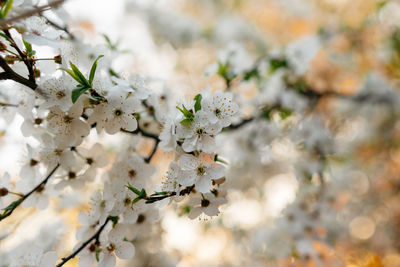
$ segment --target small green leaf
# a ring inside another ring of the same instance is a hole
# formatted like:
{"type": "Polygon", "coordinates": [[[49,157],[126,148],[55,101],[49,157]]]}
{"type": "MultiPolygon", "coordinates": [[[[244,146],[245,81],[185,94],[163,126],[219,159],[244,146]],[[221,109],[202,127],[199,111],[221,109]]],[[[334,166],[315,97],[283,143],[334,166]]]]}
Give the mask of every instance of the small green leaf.
{"type": "Polygon", "coordinates": [[[70,66],[75,75],[78,79],[80,84],[85,85],[87,87],[91,87],[89,83],[79,69],[71,62],[70,61],[70,66]]]}
{"type": "Polygon", "coordinates": [[[3,15],[2,13],[3,18],[7,16],[7,15],[11,9],[13,4],[13,0],[8,0],[3,10],[3,15]]]}
{"type": "Polygon", "coordinates": [[[201,105],[202,95],[200,94],[198,94],[194,97],[195,103],[194,108],[196,113],[199,110],[201,110],[201,105]]]}
{"type": "Polygon", "coordinates": [[[72,70],[67,69],[63,68],[60,68],[58,69],[62,70],[66,72],[79,83],[81,83],[81,81],[79,79],[72,70]]]}
{"type": "Polygon", "coordinates": [[[135,203],[136,203],[142,199],[141,197],[136,197],[132,202],[131,208],[135,203]]]}
{"type": "Polygon", "coordinates": [[[291,115],[292,113],[292,111],[288,109],[284,108],[281,108],[279,114],[281,118],[282,119],[284,120],[285,119],[291,115]]]}
{"type": "Polygon", "coordinates": [[[110,219],[112,222],[112,227],[114,228],[117,223],[118,225],[119,217],[117,216],[109,216],[108,219],[110,219]]]}
{"type": "Polygon", "coordinates": [[[191,111],[187,110],[185,106],[183,105],[182,104],[182,108],[181,108],[177,106],[176,108],[182,112],[182,114],[186,117],[184,118],[191,120],[189,121],[193,121],[194,117],[194,115],[191,111]]]}
{"type": "Polygon", "coordinates": [[[99,262],[100,258],[99,260],[100,254],[101,251],[103,251],[99,248],[97,248],[95,252],[97,253],[95,253],[96,261],[99,262]]]}
{"type": "Polygon", "coordinates": [[[37,52],[32,49],[32,45],[28,42],[26,42],[23,38],[23,43],[25,47],[27,55],[29,56],[27,57],[31,57],[35,55],[36,53],[37,52]]]}
{"type": "Polygon", "coordinates": [[[288,63],[286,59],[284,58],[272,58],[274,59],[270,59],[269,63],[270,67],[270,72],[272,73],[276,71],[277,69],[282,68],[288,67],[288,63]]]}
{"type": "Polygon", "coordinates": [[[150,200],[146,200],[145,203],[145,204],[149,204],[153,203],[157,201],[157,199],[148,199],[150,200]]]}
{"type": "Polygon", "coordinates": [[[92,85],[95,74],[96,68],[97,68],[97,64],[98,60],[104,56],[105,55],[101,55],[97,57],[92,66],[90,72],[89,79],[89,83],[91,87],[92,85]]]}
{"type": "Polygon", "coordinates": [[[140,191],[139,197],[142,198],[146,198],[147,196],[147,194],[144,188],[140,191]]]}
{"type": "Polygon", "coordinates": [[[16,207],[20,205],[21,201],[21,199],[20,199],[18,200],[17,200],[8,205],[7,207],[2,209],[3,211],[4,209],[4,213],[10,210],[12,210],[16,208],[16,207]]]}
{"type": "Polygon", "coordinates": [[[129,184],[127,185],[126,186],[126,187],[137,195],[140,195],[141,191],[140,191],[131,185],[129,184]]]}
{"type": "Polygon", "coordinates": [[[191,125],[191,124],[193,120],[187,119],[182,119],[184,120],[180,121],[181,124],[185,126],[187,126],[191,125]]]}
{"type": "Polygon", "coordinates": [[[85,87],[82,85],[78,85],[77,88],[72,91],[71,98],[73,103],[75,103],[79,97],[83,94],[88,90],[90,89],[89,87],[85,87]]]}

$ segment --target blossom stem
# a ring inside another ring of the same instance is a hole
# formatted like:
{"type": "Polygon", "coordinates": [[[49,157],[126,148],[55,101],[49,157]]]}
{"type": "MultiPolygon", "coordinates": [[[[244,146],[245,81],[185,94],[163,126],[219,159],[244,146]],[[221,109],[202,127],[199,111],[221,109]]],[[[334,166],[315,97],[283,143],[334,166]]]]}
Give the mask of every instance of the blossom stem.
{"type": "Polygon", "coordinates": [[[58,168],[60,166],[59,162],[51,171],[41,183],[40,183],[30,191],[26,194],[21,196],[21,198],[14,202],[13,201],[12,207],[8,209],[6,208],[5,212],[4,213],[0,215],[0,221],[11,215],[15,209],[19,206],[32,194],[40,188],[45,185],[58,168]]]}
{"type": "MultiPolygon", "coordinates": [[[[165,194],[157,196],[150,196],[143,198],[146,200],[146,204],[148,204],[163,200],[163,199],[171,197],[176,195],[178,194],[174,191],[170,191],[172,192],[165,192],[165,194]]],[[[191,193],[195,186],[193,185],[185,188],[179,192],[179,196],[189,195],[191,193]]]]}
{"type": "Polygon", "coordinates": [[[149,163],[156,152],[159,144],[160,142],[160,140],[159,139],[155,139],[155,143],[153,147],[152,151],[148,157],[143,160],[147,163],[149,163]]]}
{"type": "Polygon", "coordinates": [[[75,257],[88,245],[94,240],[96,240],[97,243],[100,236],[100,235],[110,220],[110,218],[107,218],[94,235],[92,236],[87,240],[77,249],[71,254],[69,256],[62,258],[62,261],[54,267],[61,267],[71,259],[75,257]]]}
{"type": "Polygon", "coordinates": [[[18,107],[18,105],[17,104],[13,104],[2,102],[0,102],[0,106],[5,107],[18,107]]]}
{"type": "Polygon", "coordinates": [[[45,11],[57,6],[61,5],[65,0],[56,0],[52,2],[42,6],[40,6],[32,10],[27,11],[17,16],[9,18],[10,19],[2,20],[0,23],[0,28],[5,28],[10,24],[23,19],[33,16],[37,14],[45,11]]]}
{"type": "Polygon", "coordinates": [[[66,28],[68,27],[63,27],[54,22],[45,16],[43,14],[39,13],[39,16],[45,19],[46,23],[52,26],[57,29],[64,31],[70,38],[72,40],[76,39],[75,38],[75,36],[66,28]]]}
{"type": "Polygon", "coordinates": [[[37,88],[37,84],[28,79],[25,78],[12,70],[8,65],[5,59],[1,56],[0,57],[0,67],[5,71],[0,73],[0,80],[12,80],[16,82],[24,85],[34,90],[37,88]]]}
{"type": "Polygon", "coordinates": [[[9,30],[3,30],[3,31],[8,38],[9,41],[11,46],[18,52],[19,56],[23,61],[27,68],[28,72],[29,81],[33,82],[36,86],[35,75],[34,73],[32,61],[28,59],[27,55],[23,52],[21,50],[16,43],[10,33],[9,30]]]}

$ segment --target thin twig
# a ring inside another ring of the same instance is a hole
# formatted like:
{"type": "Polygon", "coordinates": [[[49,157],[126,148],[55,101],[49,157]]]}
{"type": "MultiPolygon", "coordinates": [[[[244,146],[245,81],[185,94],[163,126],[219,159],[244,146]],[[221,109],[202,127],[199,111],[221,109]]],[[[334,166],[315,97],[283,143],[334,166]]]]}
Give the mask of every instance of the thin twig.
{"type": "Polygon", "coordinates": [[[158,139],[154,141],[156,142],[155,143],[153,147],[152,151],[148,157],[143,160],[147,163],[149,163],[156,152],[159,144],[160,142],[160,140],[158,139]]]}
{"type": "Polygon", "coordinates": [[[46,177],[45,179],[30,191],[26,194],[21,197],[20,199],[16,201],[14,206],[10,209],[5,212],[5,213],[0,215],[0,221],[1,221],[12,214],[15,209],[19,206],[32,194],[40,188],[47,184],[48,181],[58,168],[60,166],[59,162],[46,177]]]}
{"type": "Polygon", "coordinates": [[[92,237],[91,237],[86,241],[77,249],[71,254],[69,256],[62,258],[62,260],[58,265],[57,263],[56,267],[61,267],[71,259],[73,258],[83,250],[88,244],[94,240],[97,240],[107,224],[110,220],[108,217],[106,220],[92,237]]]}
{"type": "Polygon", "coordinates": [[[4,80],[8,79],[24,85],[34,90],[37,88],[37,84],[36,83],[29,80],[20,75],[11,69],[5,60],[1,55],[0,57],[0,67],[5,71],[1,73],[0,74],[0,80],[4,80]]]}
{"type": "Polygon", "coordinates": [[[56,0],[50,3],[25,12],[17,16],[4,20],[0,20],[0,28],[3,29],[9,27],[7,26],[17,21],[30,17],[43,12],[57,6],[61,5],[65,0],[56,0]]]}
{"type": "Polygon", "coordinates": [[[18,105],[16,104],[12,104],[4,102],[0,102],[0,106],[5,107],[18,107],[18,105]]]}
{"type": "Polygon", "coordinates": [[[157,135],[150,133],[147,132],[143,130],[139,127],[139,124],[137,128],[137,129],[133,131],[129,131],[122,129],[120,130],[123,132],[132,134],[136,134],[141,133],[141,135],[146,137],[154,139],[154,140],[159,142],[160,140],[158,136],[159,135],[157,135]]]}
{"type": "Polygon", "coordinates": [[[21,50],[16,43],[10,33],[9,30],[3,30],[3,31],[6,35],[7,36],[11,46],[16,49],[20,57],[26,66],[29,74],[28,77],[29,77],[29,81],[36,83],[35,81],[35,77],[33,68],[33,64],[31,60],[27,57],[26,53],[22,52],[21,50]]]}
{"type": "Polygon", "coordinates": [[[52,26],[57,29],[64,31],[70,38],[72,40],[76,39],[75,38],[75,36],[70,32],[66,26],[63,27],[56,23],[51,20],[42,14],[41,13],[38,15],[44,19],[45,19],[46,23],[52,26]]]}

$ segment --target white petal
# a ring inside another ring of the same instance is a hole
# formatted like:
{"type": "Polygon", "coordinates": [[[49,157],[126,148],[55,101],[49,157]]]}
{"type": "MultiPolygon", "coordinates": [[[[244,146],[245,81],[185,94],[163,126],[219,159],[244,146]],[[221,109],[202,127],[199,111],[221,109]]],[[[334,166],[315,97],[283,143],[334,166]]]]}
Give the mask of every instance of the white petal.
{"type": "Polygon", "coordinates": [[[201,177],[195,184],[197,190],[201,192],[201,193],[205,193],[209,192],[212,187],[212,181],[206,177],[201,177]]]}
{"type": "Polygon", "coordinates": [[[200,207],[195,207],[191,209],[188,216],[190,219],[194,219],[198,217],[202,212],[202,208],[200,207]]]}
{"type": "Polygon", "coordinates": [[[114,254],[106,252],[105,252],[103,253],[102,253],[100,261],[98,265],[98,267],[114,267],[116,263],[116,259],[114,255],[114,254]]]}
{"type": "Polygon", "coordinates": [[[46,252],[42,257],[39,266],[44,267],[53,267],[55,264],[58,258],[57,253],[54,251],[48,251],[50,252],[46,252]]]}
{"type": "Polygon", "coordinates": [[[128,259],[132,258],[135,254],[135,248],[132,243],[124,241],[121,242],[116,244],[115,253],[118,258],[123,259],[128,259]]]}
{"type": "Polygon", "coordinates": [[[192,155],[186,154],[184,154],[180,157],[179,162],[181,167],[185,170],[192,170],[196,168],[199,164],[197,158],[192,155]]]}
{"type": "Polygon", "coordinates": [[[184,186],[189,186],[193,185],[198,177],[195,171],[188,171],[182,170],[177,178],[177,179],[180,184],[184,186]]]}
{"type": "Polygon", "coordinates": [[[225,167],[221,165],[217,165],[212,167],[208,169],[207,168],[207,173],[210,177],[212,179],[217,179],[221,178],[225,176],[225,167]]]}

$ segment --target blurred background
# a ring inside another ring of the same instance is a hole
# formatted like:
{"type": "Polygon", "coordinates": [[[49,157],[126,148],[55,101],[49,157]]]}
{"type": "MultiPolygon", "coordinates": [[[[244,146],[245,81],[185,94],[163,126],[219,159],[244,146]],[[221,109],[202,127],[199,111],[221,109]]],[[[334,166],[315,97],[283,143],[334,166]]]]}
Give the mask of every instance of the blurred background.
{"type": "MultiPolygon", "coordinates": [[[[282,55],[307,58],[299,61],[296,78],[307,86],[316,98],[305,103],[313,106],[304,115],[306,119],[297,132],[286,133],[287,128],[298,123],[296,115],[262,124],[250,124],[236,132],[221,135],[217,141],[219,153],[230,165],[226,185],[228,204],[222,206],[220,216],[203,220],[190,220],[183,209],[175,204],[163,207],[159,220],[146,235],[135,241],[136,255],[131,261],[118,261],[118,266],[367,266],[400,266],[400,135],[398,90],[400,73],[400,1],[355,0],[99,0],[69,0],[63,5],[70,17],[68,26],[71,32],[93,45],[105,45],[104,33],[122,51],[113,63],[113,69],[123,74],[142,73],[159,81],[180,98],[192,98],[208,86],[213,91],[227,89],[226,80],[212,69],[214,65],[232,51],[237,74],[251,68],[258,60],[282,55]],[[293,140],[307,129],[308,138],[326,151],[306,154],[293,140]],[[307,183],[303,178],[303,168],[307,174],[307,183]],[[295,54],[298,49],[304,54],[295,54]]],[[[74,234],[78,226],[77,213],[88,208],[89,192],[52,199],[52,208],[43,212],[27,209],[16,212],[6,225],[0,225],[0,231],[14,234],[0,241],[0,250],[7,251],[17,246],[24,239],[51,240],[46,236],[58,232],[58,241],[49,241],[59,252],[66,253],[77,243],[74,234]],[[78,209],[70,203],[80,203],[78,209]]],[[[22,119],[18,117],[10,124],[5,120],[1,125],[0,170],[9,172],[13,178],[18,175],[21,155],[25,153],[25,140],[19,130],[22,119]]],[[[241,117],[248,118],[254,113],[253,99],[262,88],[280,87],[272,82],[272,75],[262,79],[233,82],[230,89],[242,103],[241,117]]],[[[152,177],[159,184],[174,156],[159,149],[151,163],[158,166],[158,173],[152,177]]],[[[117,135],[101,137],[110,154],[132,141],[131,137],[117,135]]],[[[151,143],[139,140],[139,149],[145,152],[151,150],[151,143]]],[[[65,266],[79,266],[75,258],[65,266]]]]}

